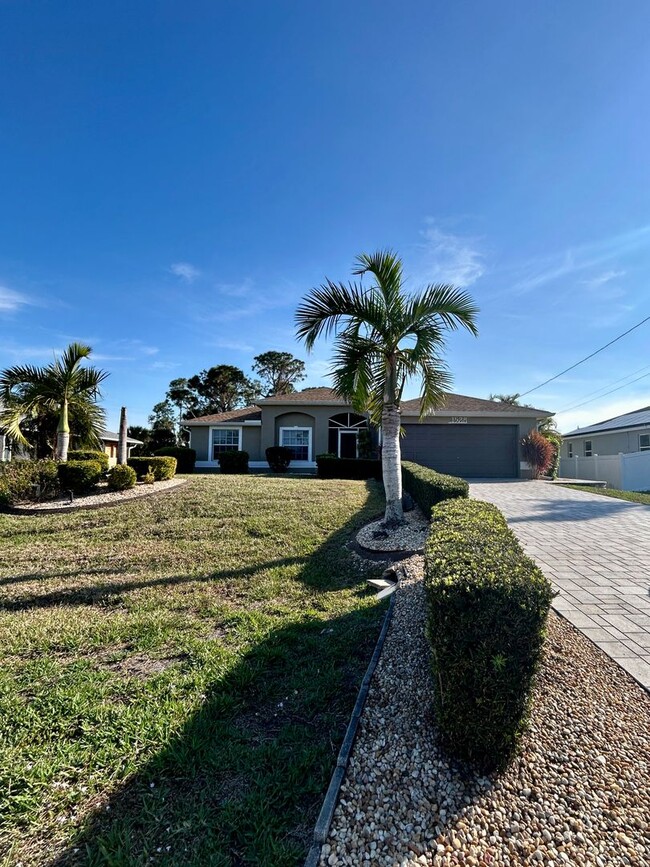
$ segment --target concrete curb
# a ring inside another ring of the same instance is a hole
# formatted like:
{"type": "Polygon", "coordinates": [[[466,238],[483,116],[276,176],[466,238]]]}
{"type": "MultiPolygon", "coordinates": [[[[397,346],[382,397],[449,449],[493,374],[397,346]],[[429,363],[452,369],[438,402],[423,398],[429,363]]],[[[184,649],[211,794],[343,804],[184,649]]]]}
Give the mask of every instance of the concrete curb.
{"type": "Polygon", "coordinates": [[[318,867],[322,845],[326,841],[339,795],[340,788],[344,778],[356,736],[359,722],[369,690],[370,684],[379,659],[392,618],[397,591],[391,595],[388,609],[370,662],[363,679],[338,757],[335,769],[333,773],[314,829],[313,842],[306,859],[304,867],[318,867]]]}

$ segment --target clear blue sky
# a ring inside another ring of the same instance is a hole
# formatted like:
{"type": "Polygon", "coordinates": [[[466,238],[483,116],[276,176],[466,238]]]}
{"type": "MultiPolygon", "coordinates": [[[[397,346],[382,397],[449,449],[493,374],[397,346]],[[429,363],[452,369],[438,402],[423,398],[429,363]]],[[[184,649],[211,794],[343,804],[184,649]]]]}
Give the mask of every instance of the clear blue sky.
{"type": "MultiPolygon", "coordinates": [[[[307,357],[293,337],[293,313],[301,295],[325,276],[346,279],[355,253],[390,246],[404,257],[411,285],[447,279],[469,288],[481,306],[479,339],[457,334],[448,343],[455,391],[477,395],[528,390],[650,314],[650,51],[650,5],[645,0],[550,2],[281,2],[164,2],[28,2],[0,2],[0,368],[19,362],[44,363],[73,338],[90,342],[98,364],[112,372],[104,390],[110,424],[115,427],[120,404],[128,405],[131,423],[143,423],[170,380],[218,363],[233,363],[248,371],[253,354],[272,348],[307,357]]],[[[618,381],[650,373],[650,322],[590,362],[526,399],[557,412],[618,381]]],[[[559,417],[562,430],[650,403],[650,377],[559,417]]],[[[329,348],[322,344],[309,359],[307,385],[323,384],[329,348]]]]}

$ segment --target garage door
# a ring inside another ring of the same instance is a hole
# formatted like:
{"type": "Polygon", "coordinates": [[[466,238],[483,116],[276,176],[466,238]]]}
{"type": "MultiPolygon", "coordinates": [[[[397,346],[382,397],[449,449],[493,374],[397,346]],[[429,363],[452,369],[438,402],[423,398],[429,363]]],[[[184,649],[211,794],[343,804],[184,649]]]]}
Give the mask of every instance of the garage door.
{"type": "Polygon", "coordinates": [[[401,441],[402,457],[432,468],[440,472],[468,478],[510,478],[518,476],[517,425],[457,425],[403,424],[405,435],[401,441]]]}

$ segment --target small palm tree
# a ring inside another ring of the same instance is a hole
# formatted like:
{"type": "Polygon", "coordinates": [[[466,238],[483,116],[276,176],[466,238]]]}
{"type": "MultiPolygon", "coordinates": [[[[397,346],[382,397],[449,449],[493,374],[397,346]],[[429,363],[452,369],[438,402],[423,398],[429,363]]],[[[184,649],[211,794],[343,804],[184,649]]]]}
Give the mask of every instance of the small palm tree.
{"type": "Polygon", "coordinates": [[[82,361],[90,356],[92,351],[90,347],[74,342],[50,364],[41,368],[29,365],[21,365],[6,369],[0,373],[0,427],[11,439],[29,447],[30,445],[21,428],[24,421],[55,412],[58,417],[56,452],[57,459],[66,462],[70,437],[70,414],[82,420],[86,439],[99,444],[99,438],[105,423],[104,410],[97,404],[100,384],[109,374],[92,367],[81,367],[82,361]]]}
{"type": "Polygon", "coordinates": [[[401,259],[389,251],[357,256],[353,273],[360,278],[358,283],[335,283],[328,279],[320,287],[312,289],[296,312],[297,335],[310,351],[319,337],[336,332],[334,364],[332,374],[335,390],[360,412],[368,412],[373,423],[381,425],[382,439],[382,469],[386,496],[385,527],[392,528],[403,523],[400,443],[400,403],[406,382],[413,377],[422,377],[420,417],[442,404],[451,379],[440,353],[444,346],[444,331],[462,326],[476,335],[475,319],[478,309],[468,294],[450,285],[442,284],[429,285],[413,296],[404,292],[401,259]],[[373,277],[371,285],[363,285],[363,278],[367,273],[373,277]]]}

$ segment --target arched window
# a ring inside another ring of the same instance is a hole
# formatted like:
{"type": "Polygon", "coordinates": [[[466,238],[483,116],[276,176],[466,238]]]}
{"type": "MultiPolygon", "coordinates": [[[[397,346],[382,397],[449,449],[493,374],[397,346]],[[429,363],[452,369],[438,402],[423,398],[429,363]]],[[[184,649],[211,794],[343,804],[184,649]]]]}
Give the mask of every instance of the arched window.
{"type": "Polygon", "coordinates": [[[359,431],[368,429],[367,417],[351,412],[345,412],[333,416],[329,419],[328,428],[328,451],[340,457],[353,458],[358,457],[358,441],[359,431]]]}

